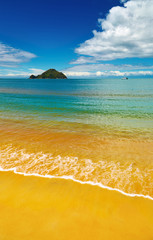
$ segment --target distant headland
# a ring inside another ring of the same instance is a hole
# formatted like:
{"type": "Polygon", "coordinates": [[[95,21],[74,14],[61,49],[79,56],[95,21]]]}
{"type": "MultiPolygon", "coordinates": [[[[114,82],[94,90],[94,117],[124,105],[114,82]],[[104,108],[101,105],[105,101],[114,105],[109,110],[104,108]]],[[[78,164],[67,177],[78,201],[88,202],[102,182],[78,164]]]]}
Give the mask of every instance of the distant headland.
{"type": "Polygon", "coordinates": [[[54,69],[50,69],[46,71],[39,75],[35,76],[36,75],[32,75],[31,74],[30,79],[67,79],[66,75],[65,75],[61,72],[58,71],[54,69]]]}

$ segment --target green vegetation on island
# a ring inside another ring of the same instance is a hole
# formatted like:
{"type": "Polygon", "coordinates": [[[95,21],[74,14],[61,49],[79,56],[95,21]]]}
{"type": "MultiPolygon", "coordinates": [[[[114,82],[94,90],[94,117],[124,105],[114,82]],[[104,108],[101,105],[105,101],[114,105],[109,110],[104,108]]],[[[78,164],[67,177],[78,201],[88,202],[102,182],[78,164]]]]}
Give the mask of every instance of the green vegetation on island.
{"type": "Polygon", "coordinates": [[[58,71],[54,69],[50,69],[44,72],[40,75],[34,76],[36,75],[32,75],[31,74],[30,79],[67,79],[66,75],[65,75],[61,72],[58,71]]]}

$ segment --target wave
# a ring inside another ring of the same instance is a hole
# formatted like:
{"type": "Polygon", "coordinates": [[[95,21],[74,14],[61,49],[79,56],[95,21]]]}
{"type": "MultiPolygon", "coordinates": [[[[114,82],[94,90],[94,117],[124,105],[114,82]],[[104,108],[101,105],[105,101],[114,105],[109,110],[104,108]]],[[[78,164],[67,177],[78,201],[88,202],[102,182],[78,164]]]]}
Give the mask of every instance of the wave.
{"type": "Polygon", "coordinates": [[[46,175],[42,175],[35,173],[30,173],[32,174],[28,173],[20,172],[16,171],[16,168],[6,169],[4,169],[0,167],[0,171],[6,172],[11,171],[12,171],[16,174],[27,176],[33,176],[45,178],[56,179],[60,179],[71,180],[78,183],[83,184],[87,184],[89,185],[101,187],[101,188],[113,191],[116,191],[126,196],[133,197],[142,197],[148,199],[153,200],[153,198],[151,196],[147,195],[139,194],[135,194],[127,193],[119,189],[110,187],[103,185],[100,183],[95,183],[91,181],[85,181],[85,182],[78,180],[74,178],[72,177],[74,176],[56,176],[46,175]]]}
{"type": "Polygon", "coordinates": [[[153,200],[153,183],[152,179],[153,169],[146,169],[140,170],[134,163],[127,165],[122,165],[118,162],[112,162],[102,161],[94,162],[90,159],[79,159],[76,157],[70,157],[54,156],[50,153],[36,152],[38,153],[29,153],[24,149],[19,149],[10,145],[1,147],[0,152],[0,171],[13,171],[14,173],[21,174],[25,176],[34,176],[47,178],[51,178],[70,179],[76,182],[83,184],[88,184],[111,190],[117,191],[125,195],[133,197],[143,197],[148,199],[153,200]]]}

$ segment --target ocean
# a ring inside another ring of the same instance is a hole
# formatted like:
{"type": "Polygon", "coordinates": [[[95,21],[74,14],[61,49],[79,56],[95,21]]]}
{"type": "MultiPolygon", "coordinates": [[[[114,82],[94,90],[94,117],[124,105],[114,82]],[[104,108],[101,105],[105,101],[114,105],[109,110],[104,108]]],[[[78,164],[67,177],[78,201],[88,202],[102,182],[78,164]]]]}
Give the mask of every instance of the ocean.
{"type": "Polygon", "coordinates": [[[40,240],[44,239],[61,240],[95,240],[120,240],[124,239],[131,240],[153,240],[153,146],[153,78],[132,78],[125,80],[118,78],[84,79],[33,79],[17,79],[0,79],[0,211],[1,215],[0,222],[0,239],[18,240],[22,239],[40,240]]]}

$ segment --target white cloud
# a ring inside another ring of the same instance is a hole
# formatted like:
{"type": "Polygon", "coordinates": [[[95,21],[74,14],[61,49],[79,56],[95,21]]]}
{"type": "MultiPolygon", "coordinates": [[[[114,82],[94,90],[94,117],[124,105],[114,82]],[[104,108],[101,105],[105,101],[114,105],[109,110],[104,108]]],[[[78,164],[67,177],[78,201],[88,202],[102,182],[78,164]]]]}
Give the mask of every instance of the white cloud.
{"type": "Polygon", "coordinates": [[[78,72],[68,71],[64,71],[64,74],[66,74],[66,76],[71,77],[89,77],[93,75],[91,72],[78,72]]]}
{"type": "Polygon", "coordinates": [[[105,71],[89,72],[84,72],[78,71],[80,72],[65,71],[64,73],[69,77],[105,77],[110,76],[115,77],[132,76],[153,76],[153,71],[121,71],[116,70],[112,71],[105,71]]]}
{"type": "Polygon", "coordinates": [[[29,74],[37,75],[41,74],[46,70],[34,68],[29,68],[29,69],[31,73],[29,74]]]}
{"type": "Polygon", "coordinates": [[[86,57],[82,56],[80,57],[76,60],[71,61],[70,64],[85,64],[86,62],[90,63],[94,63],[95,61],[95,59],[91,57],[86,57]]]}
{"type": "Polygon", "coordinates": [[[101,71],[105,71],[120,70],[124,71],[127,70],[125,71],[138,70],[144,70],[153,69],[153,65],[144,66],[142,65],[136,65],[124,64],[120,65],[108,64],[97,63],[95,64],[86,64],[76,65],[66,69],[63,71],[74,72],[90,72],[101,71]]]}
{"type": "Polygon", "coordinates": [[[126,1],[122,0],[123,5],[122,7],[118,6],[112,8],[109,12],[105,19],[98,19],[101,27],[101,31],[93,31],[94,36],[90,39],[81,44],[80,47],[76,48],[75,52],[82,56],[72,62],[77,64],[94,61],[108,60],[128,58],[136,57],[141,58],[149,57],[153,57],[153,32],[152,28],[153,24],[153,0],[132,0],[126,1]]]}
{"type": "Polygon", "coordinates": [[[26,62],[33,58],[37,57],[36,56],[35,54],[29,52],[14,48],[2,43],[0,43],[0,66],[4,66],[6,67],[11,66],[9,67],[13,66],[13,67],[23,62],[26,62]]]}
{"type": "Polygon", "coordinates": [[[4,69],[0,70],[0,76],[3,77],[28,77],[33,74],[33,75],[37,75],[43,73],[44,71],[43,69],[31,68],[30,68],[26,70],[16,70],[4,69]]]}

